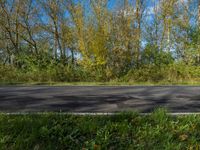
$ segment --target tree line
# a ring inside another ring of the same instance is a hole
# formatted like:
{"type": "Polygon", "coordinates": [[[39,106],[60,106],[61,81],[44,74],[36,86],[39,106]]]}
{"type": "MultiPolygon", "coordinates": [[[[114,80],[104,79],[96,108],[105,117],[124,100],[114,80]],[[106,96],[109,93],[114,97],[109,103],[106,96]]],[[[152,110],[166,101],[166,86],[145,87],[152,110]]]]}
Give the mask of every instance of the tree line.
{"type": "MultiPolygon", "coordinates": [[[[151,79],[159,80],[161,76],[167,75],[161,70],[171,67],[171,74],[181,66],[183,71],[175,72],[179,75],[185,77],[185,66],[194,67],[198,67],[200,63],[200,41],[199,37],[200,9],[200,0],[113,0],[17,0],[0,0],[0,49],[1,79],[5,79],[8,70],[16,70],[15,74],[20,72],[20,76],[24,74],[29,77],[33,74],[32,80],[36,80],[41,77],[41,81],[47,79],[48,74],[52,74],[47,80],[64,81],[76,81],[93,80],[104,81],[122,78],[137,80],[142,76],[142,80],[150,80],[145,76],[152,76],[151,79]]],[[[187,71],[192,77],[195,72],[187,71]]],[[[13,79],[15,75],[10,75],[13,79]]]]}

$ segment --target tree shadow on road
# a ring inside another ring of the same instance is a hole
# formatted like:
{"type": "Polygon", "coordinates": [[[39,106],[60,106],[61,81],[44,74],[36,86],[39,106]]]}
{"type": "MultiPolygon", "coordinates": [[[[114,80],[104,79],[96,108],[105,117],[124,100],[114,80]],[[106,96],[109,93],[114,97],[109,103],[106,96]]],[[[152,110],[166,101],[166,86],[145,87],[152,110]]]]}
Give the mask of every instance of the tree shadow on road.
{"type": "MultiPolygon", "coordinates": [[[[59,111],[66,112],[111,112],[128,111],[151,112],[156,108],[161,107],[165,108],[172,112],[200,112],[200,95],[194,95],[190,96],[184,95],[180,95],[173,97],[176,93],[179,93],[181,89],[173,90],[168,93],[164,94],[161,96],[155,96],[155,89],[150,87],[146,87],[139,91],[135,91],[123,92],[123,94],[98,94],[98,92],[93,94],[89,94],[81,95],[83,94],[72,95],[64,93],[63,95],[52,94],[52,96],[48,97],[44,97],[38,95],[38,93],[47,92],[49,91],[46,89],[41,89],[45,91],[42,91],[39,89],[25,91],[21,90],[26,94],[18,95],[16,91],[8,93],[4,95],[4,93],[0,93],[0,112],[61,112],[59,111]]],[[[139,88],[135,88],[136,90],[141,89],[139,88]]]]}

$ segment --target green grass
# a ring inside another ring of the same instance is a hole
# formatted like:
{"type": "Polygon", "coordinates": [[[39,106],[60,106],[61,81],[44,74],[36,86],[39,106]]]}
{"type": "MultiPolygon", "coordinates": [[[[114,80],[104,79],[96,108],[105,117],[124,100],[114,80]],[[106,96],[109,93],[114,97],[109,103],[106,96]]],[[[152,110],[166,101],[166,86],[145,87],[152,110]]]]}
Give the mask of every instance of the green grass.
{"type": "Polygon", "coordinates": [[[134,113],[123,113],[110,116],[81,116],[58,114],[22,115],[12,115],[0,114],[0,149],[4,150],[41,150],[84,149],[126,149],[159,149],[157,150],[166,149],[178,149],[176,150],[185,149],[196,149],[200,148],[200,115],[176,116],[176,117],[167,115],[166,110],[159,109],[150,115],[144,116],[134,113]]]}
{"type": "Polygon", "coordinates": [[[166,81],[158,82],[121,82],[112,81],[108,82],[0,82],[0,86],[32,86],[36,85],[53,86],[200,86],[200,81],[193,81],[175,82],[164,82],[166,81]]]}

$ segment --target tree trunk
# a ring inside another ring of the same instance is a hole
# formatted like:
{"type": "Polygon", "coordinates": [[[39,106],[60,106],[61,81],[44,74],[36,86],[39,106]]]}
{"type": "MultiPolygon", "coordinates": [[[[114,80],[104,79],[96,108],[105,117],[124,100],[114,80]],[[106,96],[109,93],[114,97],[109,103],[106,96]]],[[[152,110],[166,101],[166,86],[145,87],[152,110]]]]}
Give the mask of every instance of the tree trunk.
{"type": "Polygon", "coordinates": [[[198,27],[200,30],[200,0],[198,2],[198,27]]]}
{"type": "Polygon", "coordinates": [[[140,42],[141,38],[140,40],[141,36],[141,0],[137,0],[136,3],[136,19],[137,23],[136,34],[136,63],[137,67],[139,67],[139,63],[140,51],[140,45],[141,47],[140,43],[141,44],[140,42]]]}

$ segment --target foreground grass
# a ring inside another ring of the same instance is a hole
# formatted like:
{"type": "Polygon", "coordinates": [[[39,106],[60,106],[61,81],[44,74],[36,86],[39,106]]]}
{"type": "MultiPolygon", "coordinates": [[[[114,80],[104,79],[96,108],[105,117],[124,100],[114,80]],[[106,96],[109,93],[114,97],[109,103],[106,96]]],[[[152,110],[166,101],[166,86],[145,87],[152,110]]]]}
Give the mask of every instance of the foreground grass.
{"type": "Polygon", "coordinates": [[[7,150],[12,149],[27,150],[31,149],[38,150],[44,150],[80,149],[160,149],[196,149],[200,148],[200,115],[180,116],[174,117],[168,116],[164,110],[157,110],[157,111],[148,116],[144,116],[134,113],[129,113],[119,114],[112,116],[79,116],[55,114],[31,115],[10,115],[0,114],[0,149],[7,150]]]}

